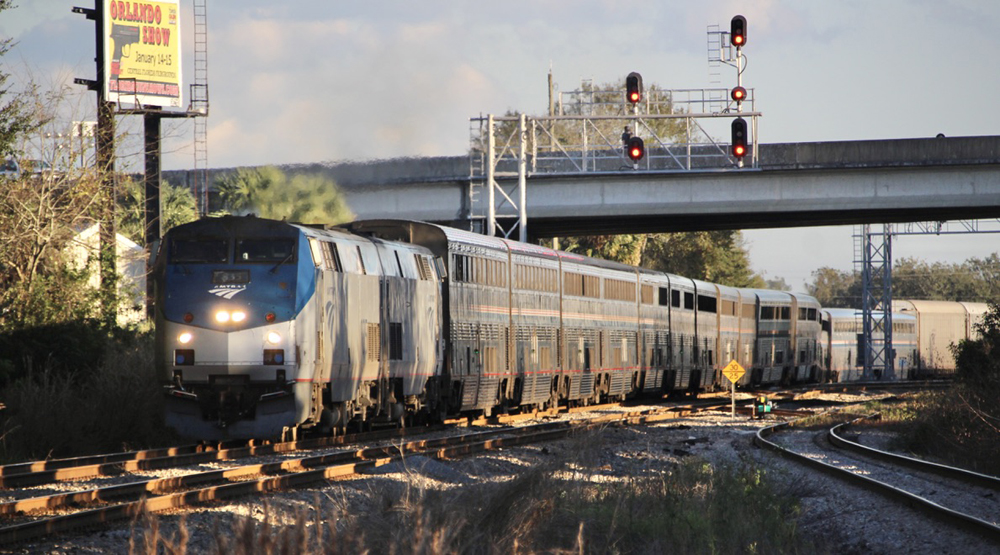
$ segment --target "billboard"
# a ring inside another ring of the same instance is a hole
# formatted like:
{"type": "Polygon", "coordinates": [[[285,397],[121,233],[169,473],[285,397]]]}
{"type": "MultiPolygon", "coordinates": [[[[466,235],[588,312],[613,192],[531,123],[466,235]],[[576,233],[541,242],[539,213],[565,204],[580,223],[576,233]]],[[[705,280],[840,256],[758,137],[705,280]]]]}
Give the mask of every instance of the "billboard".
{"type": "Polygon", "coordinates": [[[145,106],[180,107],[182,86],[180,16],[178,0],[139,2],[111,0],[104,0],[104,91],[106,101],[145,106]]]}

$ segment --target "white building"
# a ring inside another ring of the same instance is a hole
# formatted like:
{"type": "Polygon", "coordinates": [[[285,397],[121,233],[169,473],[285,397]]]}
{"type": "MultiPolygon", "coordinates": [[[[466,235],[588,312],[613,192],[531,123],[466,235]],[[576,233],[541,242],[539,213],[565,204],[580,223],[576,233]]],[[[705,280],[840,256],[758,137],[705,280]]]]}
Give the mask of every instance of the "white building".
{"type": "MultiPolygon", "coordinates": [[[[123,235],[117,233],[117,260],[119,307],[117,320],[120,325],[134,324],[145,319],[146,275],[146,252],[142,247],[123,235]]],[[[76,265],[77,269],[82,269],[89,264],[90,276],[89,286],[100,288],[99,250],[100,246],[100,223],[94,223],[81,231],[72,239],[66,251],[70,258],[76,265]]]]}

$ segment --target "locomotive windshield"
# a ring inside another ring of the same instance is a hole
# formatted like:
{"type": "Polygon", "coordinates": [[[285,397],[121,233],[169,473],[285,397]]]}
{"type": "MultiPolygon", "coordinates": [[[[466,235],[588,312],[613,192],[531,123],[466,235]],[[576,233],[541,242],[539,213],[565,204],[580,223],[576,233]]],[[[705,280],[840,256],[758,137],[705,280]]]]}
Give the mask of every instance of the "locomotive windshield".
{"type": "Polygon", "coordinates": [[[173,263],[225,263],[228,258],[228,240],[221,238],[205,238],[201,239],[174,239],[171,244],[169,260],[173,263]]]}
{"type": "Polygon", "coordinates": [[[236,243],[236,263],[277,263],[294,261],[295,241],[291,239],[253,238],[255,239],[238,239],[236,243]]]}

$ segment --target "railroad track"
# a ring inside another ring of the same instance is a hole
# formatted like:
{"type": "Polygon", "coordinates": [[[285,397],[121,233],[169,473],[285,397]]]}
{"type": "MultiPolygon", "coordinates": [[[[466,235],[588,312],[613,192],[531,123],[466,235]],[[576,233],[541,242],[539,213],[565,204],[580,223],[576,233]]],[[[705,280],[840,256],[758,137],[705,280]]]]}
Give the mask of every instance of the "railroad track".
{"type": "Polygon", "coordinates": [[[1000,479],[953,467],[937,464],[887,452],[863,445],[846,437],[846,431],[853,424],[864,419],[878,417],[874,414],[834,426],[819,436],[812,433],[805,439],[790,440],[781,444],[768,438],[780,437],[780,432],[789,428],[791,424],[787,422],[759,430],[754,440],[755,444],[778,452],[782,455],[835,477],[877,492],[894,501],[922,512],[934,519],[948,523],[1000,545],[1000,515],[997,510],[996,496],[1000,491],[1000,479]]]}
{"type": "MultiPolygon", "coordinates": [[[[0,529],[0,544],[9,544],[85,527],[133,518],[145,512],[156,512],[194,507],[236,497],[290,489],[318,482],[355,476],[406,456],[419,455],[443,459],[472,455],[489,450],[559,439],[604,426],[654,423],[705,411],[728,410],[728,403],[702,401],[681,406],[664,407],[604,415],[574,422],[562,421],[474,432],[438,438],[403,440],[401,436],[372,447],[349,449],[340,444],[363,438],[331,438],[261,446],[252,446],[150,457],[148,452],[114,455],[128,459],[96,463],[88,458],[74,459],[86,463],[73,467],[70,461],[55,463],[64,468],[28,470],[33,464],[23,465],[20,472],[0,467],[0,477],[12,479],[21,476],[31,476],[30,480],[79,480],[86,476],[117,474],[127,482],[19,499],[0,504],[0,520],[6,521],[0,529]],[[160,478],[121,475],[144,470],[183,467],[269,455],[272,460],[222,468],[190,470],[190,474],[160,478]],[[294,453],[305,449],[323,450],[317,454],[294,453]]],[[[363,441],[374,441],[370,434],[363,441]]]]}

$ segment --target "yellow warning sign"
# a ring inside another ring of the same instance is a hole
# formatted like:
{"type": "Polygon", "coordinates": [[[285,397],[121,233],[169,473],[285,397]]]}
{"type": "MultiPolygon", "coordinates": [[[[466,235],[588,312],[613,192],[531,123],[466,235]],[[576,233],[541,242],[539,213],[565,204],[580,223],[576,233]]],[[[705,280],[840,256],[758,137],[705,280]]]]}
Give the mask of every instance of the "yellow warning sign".
{"type": "Polygon", "coordinates": [[[737,361],[733,360],[723,369],[723,374],[734,384],[745,374],[745,370],[737,361]]]}

